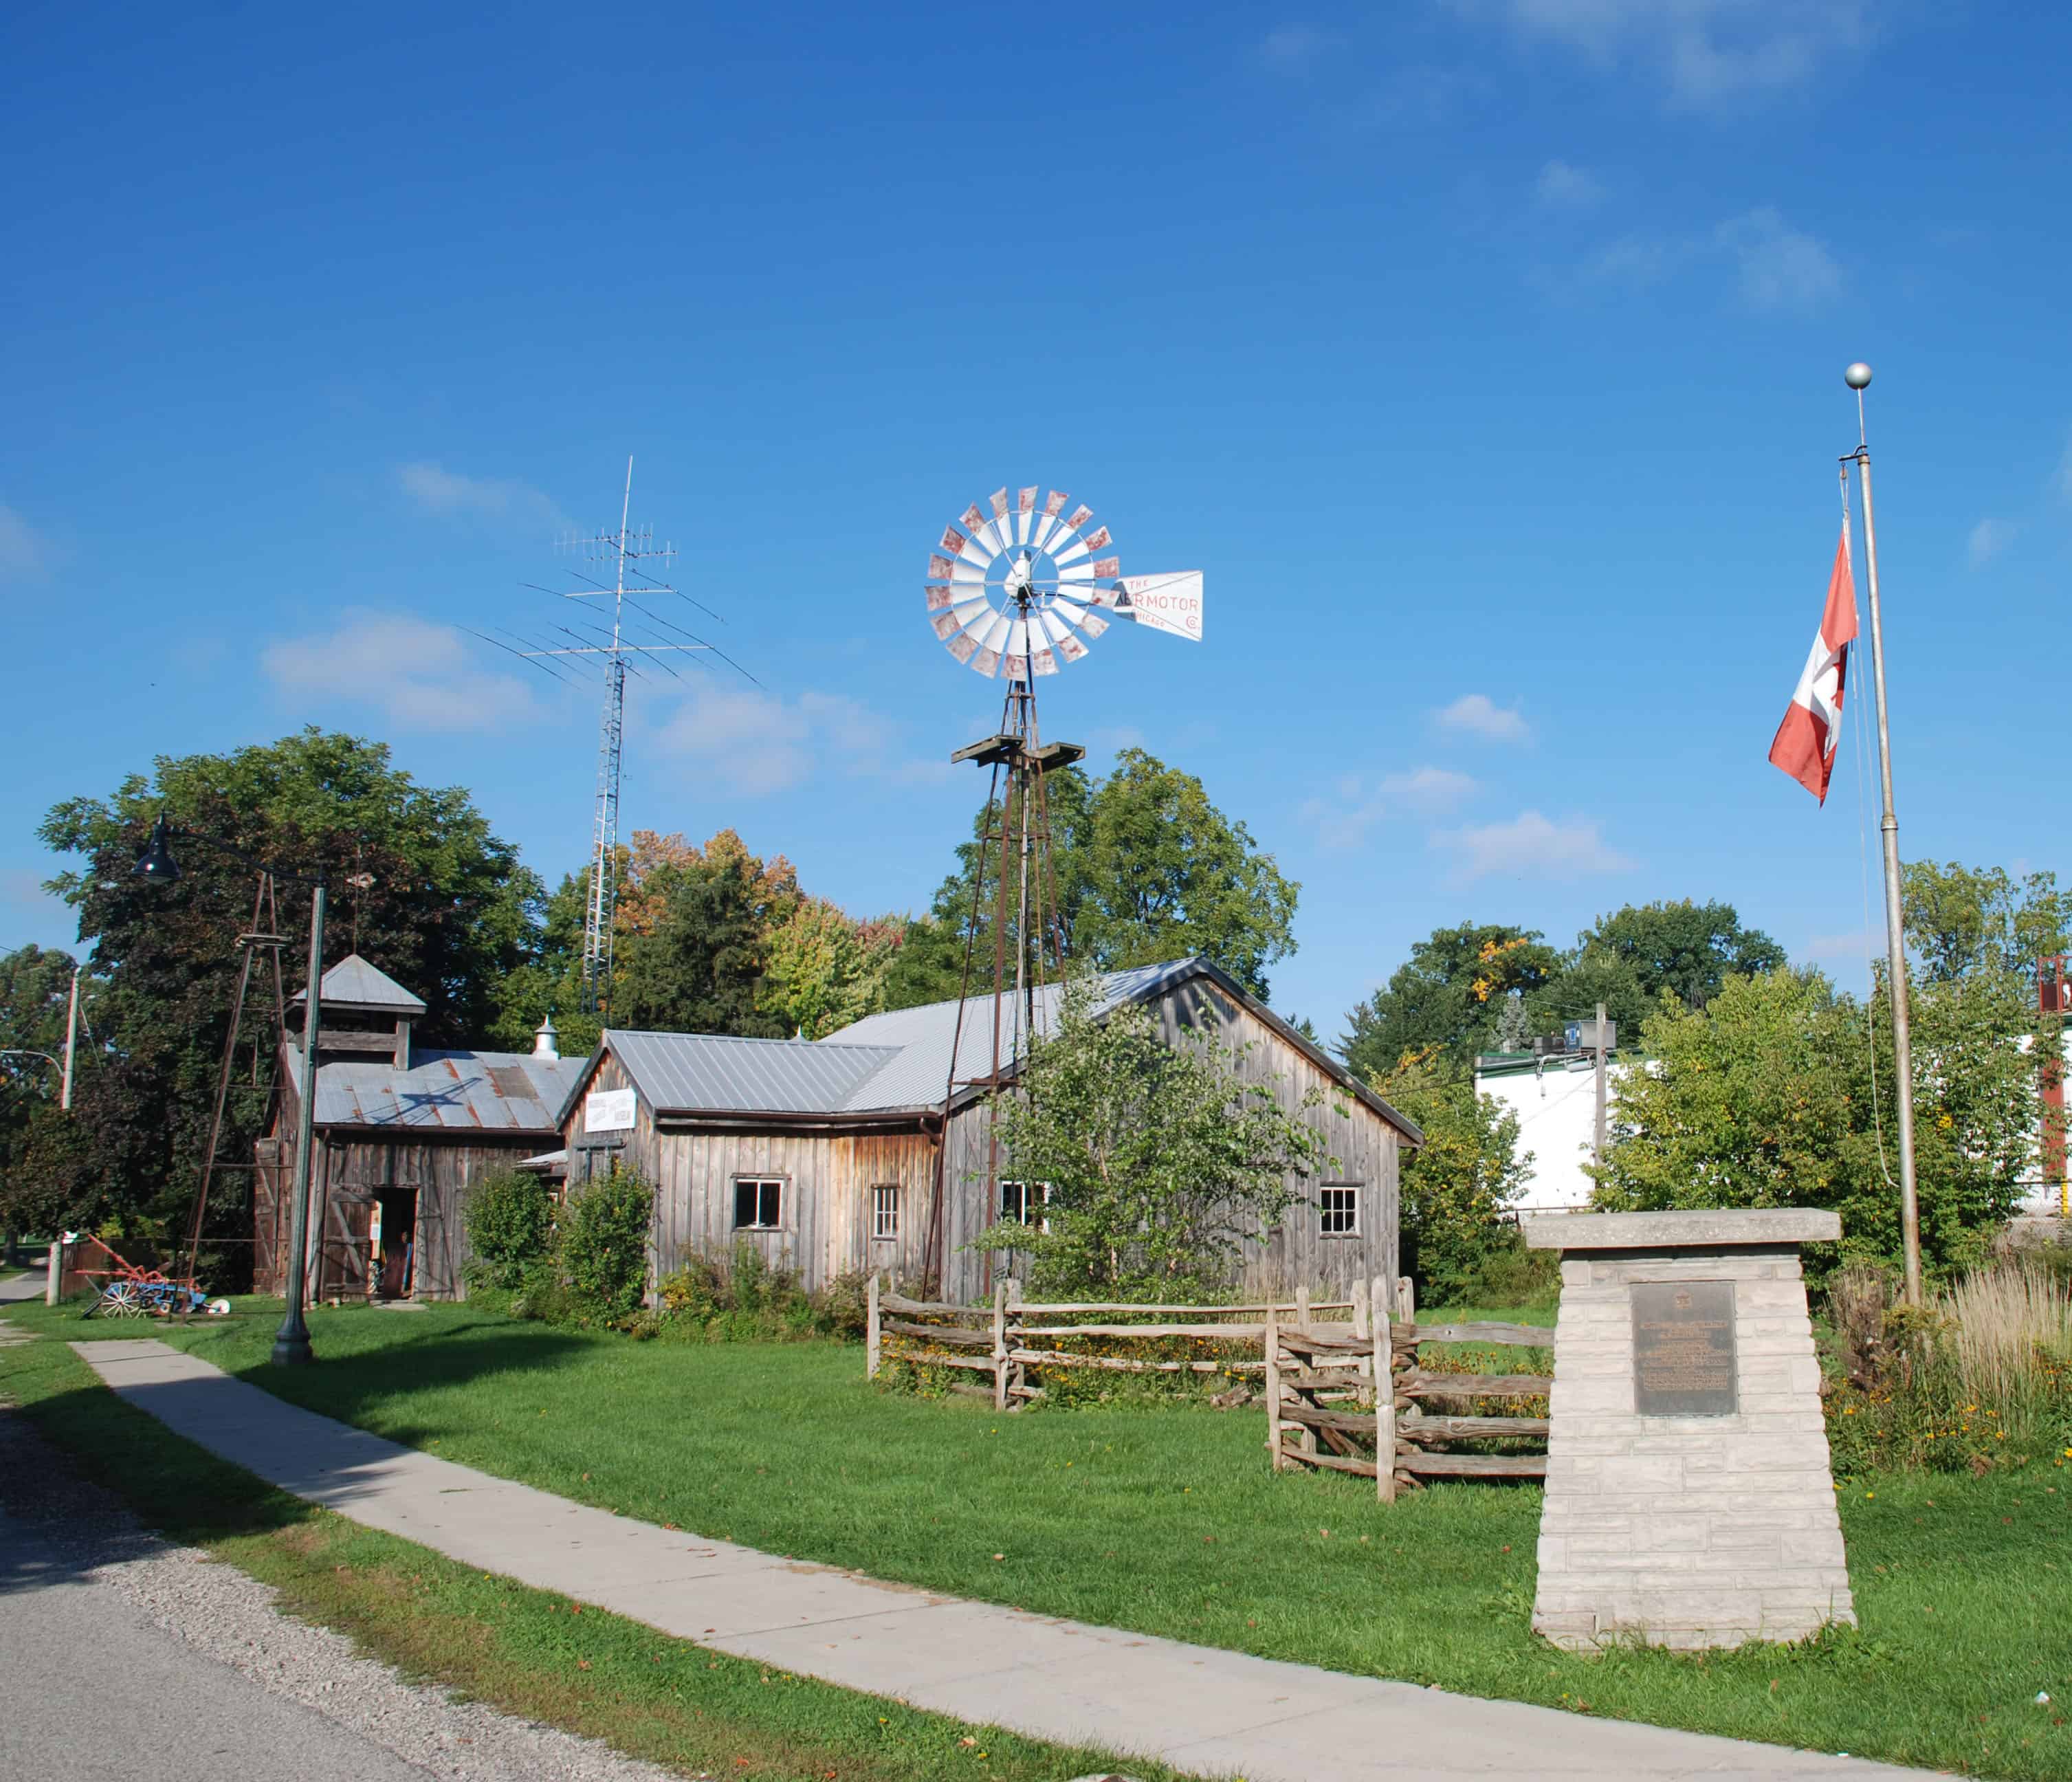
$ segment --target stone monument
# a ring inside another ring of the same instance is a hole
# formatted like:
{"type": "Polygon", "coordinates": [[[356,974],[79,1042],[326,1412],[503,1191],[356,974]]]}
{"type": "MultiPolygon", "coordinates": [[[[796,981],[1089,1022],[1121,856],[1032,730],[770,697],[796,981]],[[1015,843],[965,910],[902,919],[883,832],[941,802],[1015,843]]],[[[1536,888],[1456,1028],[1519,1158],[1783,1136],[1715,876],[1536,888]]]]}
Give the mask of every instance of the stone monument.
{"type": "Polygon", "coordinates": [[[1533,1628],[1557,1644],[1579,1650],[1630,1640],[1686,1649],[1805,1638],[1830,1622],[1855,1622],[1836,1506],[1799,1245],[1839,1238],[1840,1216],[1830,1212],[1779,1210],[1550,1215],[1521,1221],[1528,1246],[1562,1253],[1548,1466],[1533,1628]]]}

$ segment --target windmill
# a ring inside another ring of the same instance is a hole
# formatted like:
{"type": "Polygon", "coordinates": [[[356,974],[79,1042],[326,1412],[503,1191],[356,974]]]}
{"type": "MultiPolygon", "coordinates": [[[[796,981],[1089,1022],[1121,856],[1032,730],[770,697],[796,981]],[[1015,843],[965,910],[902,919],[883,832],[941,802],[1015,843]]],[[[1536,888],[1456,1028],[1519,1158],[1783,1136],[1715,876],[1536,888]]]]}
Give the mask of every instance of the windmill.
{"type": "MultiPolygon", "coordinates": [[[[990,1072],[961,1080],[997,1089],[1036,1027],[1036,995],[1053,965],[1062,977],[1066,941],[1054,879],[1045,775],[1083,758],[1079,745],[1041,741],[1034,681],[1081,661],[1116,619],[1199,641],[1202,636],[1203,574],[1193,570],[1124,577],[1108,525],[1092,526],[1092,509],[1054,490],[1038,505],[1038,485],[1009,492],[1004,487],[947,525],[928,558],[925,597],[931,628],[958,662],[1008,685],[998,730],[952,755],[993,770],[977,858],[944,1101],[944,1119],[960,1084],[962,1039],[989,850],[996,848],[990,1072]],[[1011,969],[1007,956],[1010,843],[1017,848],[1011,969]],[[1003,1021],[1012,1019],[1011,1040],[1003,1060],[1003,1021]]],[[[936,1191],[924,1267],[937,1273],[943,1219],[944,1148],[938,1152],[936,1191]]],[[[989,1126],[986,1187],[989,1204],[997,1204],[999,1159],[997,1124],[989,1126]]]]}

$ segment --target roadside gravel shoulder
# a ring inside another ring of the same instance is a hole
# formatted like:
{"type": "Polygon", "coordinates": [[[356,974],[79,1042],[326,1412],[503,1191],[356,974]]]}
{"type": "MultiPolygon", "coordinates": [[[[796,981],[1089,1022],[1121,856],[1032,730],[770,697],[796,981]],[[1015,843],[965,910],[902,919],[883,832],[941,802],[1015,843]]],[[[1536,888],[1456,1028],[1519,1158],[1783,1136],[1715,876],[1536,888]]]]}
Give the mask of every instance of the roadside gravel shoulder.
{"type": "Polygon", "coordinates": [[[427,1774],[458,1782],[680,1782],[680,1773],[629,1759],[600,1743],[454,1698],[443,1689],[410,1682],[390,1667],[360,1655],[343,1635],[296,1619],[278,1608],[272,1588],[197,1549],[170,1544],[142,1528],[128,1510],[105,1492],[80,1479],[57,1451],[21,1415],[0,1405],[0,1510],[26,1524],[64,1557],[64,1574],[112,1591],[143,1619],[282,1698],[305,1706],[427,1774]]]}

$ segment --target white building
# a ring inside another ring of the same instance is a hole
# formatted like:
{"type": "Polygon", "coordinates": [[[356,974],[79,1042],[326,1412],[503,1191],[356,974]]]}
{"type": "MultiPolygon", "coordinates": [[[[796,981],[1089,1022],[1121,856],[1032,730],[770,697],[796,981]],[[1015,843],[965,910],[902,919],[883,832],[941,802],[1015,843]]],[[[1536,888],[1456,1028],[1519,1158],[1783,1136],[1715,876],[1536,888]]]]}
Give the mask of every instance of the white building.
{"type": "MultiPolygon", "coordinates": [[[[1518,1150],[1531,1154],[1523,1191],[1513,1206],[1519,1213],[1571,1211],[1587,1208],[1593,1184],[1583,1167],[1589,1161],[1594,1138],[1596,1064],[1594,1054],[1568,1052],[1540,1056],[1527,1053],[1481,1055],[1475,1062],[1474,1087],[1516,1114],[1519,1123],[1518,1150]]],[[[1614,1053],[1606,1063],[1607,1097],[1615,1097],[1618,1084],[1632,1065],[1614,1053]]]]}

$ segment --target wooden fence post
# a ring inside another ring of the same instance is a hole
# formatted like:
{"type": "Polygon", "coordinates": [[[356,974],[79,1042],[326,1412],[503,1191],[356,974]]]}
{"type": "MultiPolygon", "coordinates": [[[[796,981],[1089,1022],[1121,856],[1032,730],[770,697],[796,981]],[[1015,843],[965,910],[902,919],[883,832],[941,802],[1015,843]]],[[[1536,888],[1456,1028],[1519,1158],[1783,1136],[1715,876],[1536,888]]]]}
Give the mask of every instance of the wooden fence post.
{"type": "Polygon", "coordinates": [[[1312,1315],[1310,1290],[1305,1285],[1298,1288],[1297,1294],[1297,1323],[1305,1329],[1310,1325],[1312,1315]]]}
{"type": "Polygon", "coordinates": [[[1026,1347],[1019,1333],[1019,1327],[1013,1309],[1022,1301],[1024,1285],[1018,1277],[1009,1276],[1005,1283],[1009,1312],[1004,1333],[1010,1357],[1008,1365],[1008,1410],[1014,1413],[1026,1408],[1028,1400],[1015,1389],[1026,1385],[1026,1364],[1011,1359],[1013,1351],[1026,1347]]]}
{"type": "Polygon", "coordinates": [[[1270,1309],[1266,1318],[1264,1341],[1265,1373],[1265,1395],[1268,1422],[1267,1442],[1274,1471],[1286,1470],[1288,1464],[1281,1450],[1280,1410],[1281,1398],[1278,1314],[1270,1309]]]}
{"type": "MultiPolygon", "coordinates": [[[[1383,1295],[1377,1291],[1373,1324],[1373,1362],[1375,1384],[1376,1480],[1378,1500],[1385,1504],[1394,1503],[1396,1494],[1396,1440],[1394,1399],[1391,1321],[1383,1295]]],[[[1379,1290],[1384,1285],[1378,1278],[1373,1285],[1379,1290]]]]}
{"type": "Polygon", "coordinates": [[[867,1322],[866,1352],[867,1379],[875,1379],[878,1375],[882,1358],[882,1339],[879,1274],[874,1270],[867,1279],[867,1322]]]}
{"type": "Polygon", "coordinates": [[[1416,1312],[1414,1282],[1409,1276],[1400,1277],[1396,1284],[1396,1300],[1397,1315],[1406,1323],[1415,1323],[1416,1312]]]}
{"type": "Polygon", "coordinates": [[[1009,1282],[1004,1275],[995,1282],[992,1321],[992,1351],[994,1368],[994,1407],[997,1413],[1005,1410],[1007,1405],[1008,1364],[1005,1332],[1009,1282]]]}
{"type": "Polygon", "coordinates": [[[1351,1289],[1354,1335],[1357,1339],[1370,1336],[1371,1310],[1368,1284],[1365,1278],[1355,1278],[1351,1289]]]}

